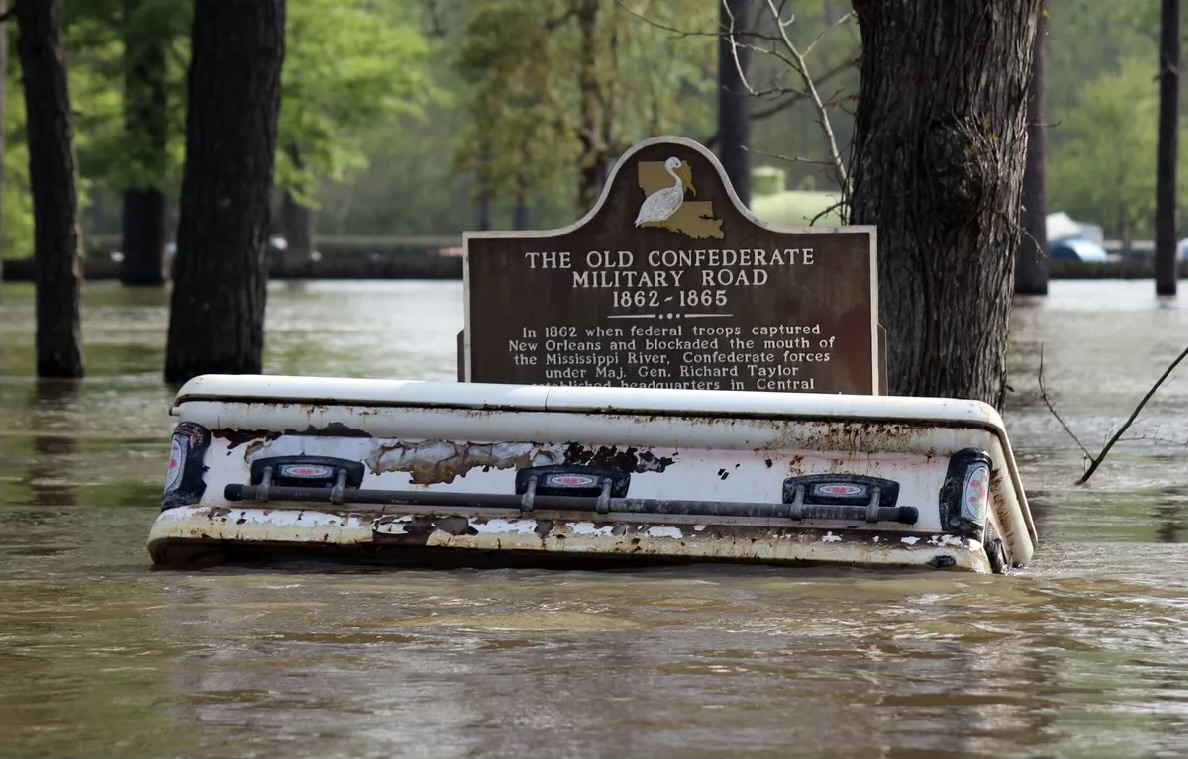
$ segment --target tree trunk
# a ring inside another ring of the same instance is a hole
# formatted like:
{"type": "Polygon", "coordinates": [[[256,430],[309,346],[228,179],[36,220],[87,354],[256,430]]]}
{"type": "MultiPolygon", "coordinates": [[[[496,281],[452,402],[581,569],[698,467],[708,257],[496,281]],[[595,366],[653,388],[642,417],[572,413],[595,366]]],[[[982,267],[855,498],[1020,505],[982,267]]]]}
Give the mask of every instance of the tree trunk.
{"type": "Polygon", "coordinates": [[[493,225],[492,214],[492,202],[489,196],[484,194],[477,198],[475,202],[476,223],[477,231],[490,231],[493,225]]]}
{"type": "Polygon", "coordinates": [[[285,0],[196,0],[194,5],[191,60],[188,75],[189,104],[187,118],[186,161],[181,197],[177,255],[165,368],[165,380],[177,384],[203,373],[258,373],[262,371],[263,331],[266,295],[266,257],[284,46],[285,0]]]}
{"type": "MultiPolygon", "coordinates": [[[[313,217],[311,209],[300,201],[287,189],[283,194],[281,208],[281,220],[282,232],[286,241],[284,256],[287,261],[301,264],[308,261],[314,248],[313,217]]],[[[296,145],[288,145],[287,151],[296,168],[303,169],[304,165],[300,152],[296,145]]]]}
{"type": "MultiPolygon", "coordinates": [[[[719,155],[726,173],[743,206],[749,206],[751,199],[750,117],[750,99],[743,80],[750,57],[750,48],[741,46],[735,49],[730,34],[732,18],[736,34],[745,31],[745,24],[750,17],[752,0],[723,0],[720,9],[718,121],[719,125],[719,155]]],[[[735,37],[742,46],[748,44],[748,39],[735,37]]]]}
{"type": "Polygon", "coordinates": [[[80,319],[81,276],[81,237],[77,206],[77,177],[63,38],[63,0],[23,0],[15,5],[18,27],[18,49],[24,81],[31,187],[34,207],[36,276],[37,350],[38,375],[42,377],[83,377],[80,319]]]}
{"type": "Polygon", "coordinates": [[[125,22],[125,130],[131,150],[129,158],[133,164],[135,183],[124,191],[122,222],[123,251],[124,257],[120,278],[124,285],[164,286],[164,248],[166,241],[165,199],[161,186],[165,173],[168,130],[168,103],[166,87],[166,39],[154,29],[136,19],[137,10],[145,0],[124,0],[125,22]]]}
{"type": "MultiPolygon", "coordinates": [[[[5,150],[6,146],[4,125],[6,121],[8,65],[8,25],[0,22],[0,169],[4,164],[5,150]]],[[[3,282],[3,252],[2,248],[3,234],[3,223],[2,214],[0,214],[0,282],[3,282]]],[[[2,176],[4,172],[0,171],[0,208],[2,208],[3,185],[2,176]]],[[[0,0],[0,13],[6,12],[8,4],[6,0],[0,0]]]]}
{"type": "Polygon", "coordinates": [[[580,106],[580,118],[578,135],[581,146],[579,161],[578,216],[582,215],[594,207],[601,190],[604,168],[605,151],[600,144],[600,121],[598,113],[601,96],[598,74],[598,51],[597,30],[600,0],[579,0],[576,13],[580,37],[578,82],[580,106]]]}
{"type": "Polygon", "coordinates": [[[852,223],[878,226],[879,318],[888,331],[889,390],[891,394],[976,399],[1001,407],[1005,391],[1005,357],[1015,255],[1020,239],[1020,200],[1026,150],[1027,93],[1039,0],[854,0],[862,38],[861,81],[854,139],[852,223]]]}
{"type": "Polygon", "coordinates": [[[1049,249],[1046,227],[1047,205],[1047,85],[1046,77],[1047,41],[1047,22],[1042,17],[1038,23],[1033,50],[1033,68],[1029,92],[1027,157],[1023,181],[1024,231],[1016,258],[1015,293],[1025,295],[1046,295],[1048,291],[1048,267],[1049,249]]]}
{"type": "Polygon", "coordinates": [[[513,230],[518,231],[523,231],[529,229],[529,207],[525,191],[521,189],[516,196],[516,201],[513,210],[513,230]]]}
{"type": "Polygon", "coordinates": [[[1156,291],[1158,295],[1175,295],[1177,288],[1176,256],[1178,231],[1176,178],[1178,147],[1180,40],[1180,0],[1162,0],[1160,68],[1160,116],[1158,149],[1155,271],[1156,279],[1156,291]]]}

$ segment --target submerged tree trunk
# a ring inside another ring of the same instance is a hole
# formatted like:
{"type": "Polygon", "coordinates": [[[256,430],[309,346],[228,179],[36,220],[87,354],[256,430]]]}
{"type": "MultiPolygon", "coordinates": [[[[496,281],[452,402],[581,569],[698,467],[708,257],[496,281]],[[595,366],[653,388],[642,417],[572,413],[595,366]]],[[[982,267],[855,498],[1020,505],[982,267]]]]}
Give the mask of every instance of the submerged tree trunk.
{"type": "MultiPolygon", "coordinates": [[[[4,166],[4,161],[6,145],[4,125],[6,121],[8,65],[8,25],[0,21],[0,168],[4,166]]],[[[0,213],[0,282],[3,282],[3,255],[2,246],[4,221],[0,213]]],[[[0,170],[0,208],[2,208],[3,186],[3,172],[0,170]]],[[[6,0],[0,0],[0,13],[6,12],[8,4],[6,0]]]]}
{"type": "Polygon", "coordinates": [[[177,383],[203,373],[259,373],[262,369],[267,245],[284,46],[285,0],[195,0],[192,31],[192,55],[188,75],[189,103],[187,119],[186,159],[178,233],[178,247],[165,368],[166,381],[177,383]]]}
{"type": "Polygon", "coordinates": [[[165,174],[168,128],[168,103],[166,87],[166,39],[155,29],[137,20],[136,13],[145,0],[125,0],[125,130],[131,150],[130,158],[135,182],[124,191],[122,220],[123,260],[120,278],[124,285],[162,286],[164,282],[164,248],[166,241],[166,215],[165,196],[160,187],[165,174]]]}
{"type": "Polygon", "coordinates": [[[750,98],[744,83],[744,76],[750,57],[749,41],[744,37],[731,38],[731,23],[736,34],[745,31],[744,25],[750,18],[752,0],[722,0],[720,7],[718,121],[719,155],[724,169],[743,206],[749,206],[751,198],[750,119],[750,98]],[[741,45],[735,50],[735,42],[741,45]]]}
{"type": "Polygon", "coordinates": [[[1160,114],[1157,173],[1156,247],[1155,254],[1156,291],[1158,295],[1175,295],[1177,288],[1176,254],[1177,250],[1177,191],[1176,182],[1178,151],[1178,134],[1181,43],[1180,38],[1180,0],[1162,0],[1160,71],[1160,114]]]}
{"type": "Polygon", "coordinates": [[[1005,391],[1005,357],[1015,255],[1020,239],[1020,201],[1026,149],[1027,92],[1039,0],[854,0],[862,37],[861,84],[855,126],[852,205],[853,223],[878,225],[879,313],[887,332],[890,394],[976,399],[1001,407],[1005,391]]]}
{"type": "MultiPolygon", "coordinates": [[[[290,262],[307,262],[314,248],[313,215],[311,209],[286,189],[283,194],[281,206],[281,228],[286,241],[284,256],[290,262]]],[[[295,167],[300,170],[304,168],[304,163],[297,145],[288,145],[286,150],[295,167]]]]}
{"type": "Polygon", "coordinates": [[[77,182],[72,123],[64,55],[63,0],[23,0],[14,6],[18,25],[18,48],[24,84],[35,230],[37,345],[37,368],[39,377],[81,377],[84,372],[81,348],[80,309],[81,273],[81,238],[77,206],[77,182]]]}
{"type": "Polygon", "coordinates": [[[1049,248],[1046,228],[1047,206],[1047,91],[1046,70],[1047,48],[1047,21],[1041,18],[1038,25],[1033,50],[1033,69],[1029,93],[1027,158],[1023,181],[1024,231],[1016,257],[1015,293],[1026,295],[1046,295],[1048,291],[1048,268],[1049,248]]]}

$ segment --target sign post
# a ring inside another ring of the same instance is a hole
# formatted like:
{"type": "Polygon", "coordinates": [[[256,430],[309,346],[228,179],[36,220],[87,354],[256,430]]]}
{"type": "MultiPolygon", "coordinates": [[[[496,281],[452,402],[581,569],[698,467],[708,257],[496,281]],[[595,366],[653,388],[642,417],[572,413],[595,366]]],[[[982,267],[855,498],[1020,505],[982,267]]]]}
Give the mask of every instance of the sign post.
{"type": "Polygon", "coordinates": [[[460,368],[466,382],[866,394],[881,393],[874,227],[776,229],[760,221],[741,206],[715,156],[703,146],[681,137],[645,140],[624,154],[613,169],[596,207],[574,225],[555,231],[466,233],[464,237],[465,327],[460,368]]]}

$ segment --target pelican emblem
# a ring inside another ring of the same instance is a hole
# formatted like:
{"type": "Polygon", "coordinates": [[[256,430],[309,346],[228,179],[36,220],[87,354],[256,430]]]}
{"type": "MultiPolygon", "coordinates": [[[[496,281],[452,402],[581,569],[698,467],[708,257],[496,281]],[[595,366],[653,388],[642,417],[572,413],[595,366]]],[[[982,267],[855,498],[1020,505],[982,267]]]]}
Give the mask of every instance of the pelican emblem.
{"type": "Polygon", "coordinates": [[[634,223],[635,228],[650,223],[661,224],[670,218],[682,205],[686,189],[696,197],[696,191],[691,181],[689,166],[676,157],[669,157],[664,164],[665,171],[674,178],[673,185],[657,191],[646,198],[634,223]]]}

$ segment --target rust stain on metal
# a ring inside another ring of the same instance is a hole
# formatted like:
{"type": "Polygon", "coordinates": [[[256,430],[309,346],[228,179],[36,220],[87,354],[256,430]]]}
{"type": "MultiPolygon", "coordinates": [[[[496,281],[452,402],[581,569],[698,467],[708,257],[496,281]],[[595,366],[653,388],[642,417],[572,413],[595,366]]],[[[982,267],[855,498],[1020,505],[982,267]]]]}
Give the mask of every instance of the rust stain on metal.
{"type": "Polygon", "coordinates": [[[254,430],[220,429],[211,431],[212,437],[228,440],[227,452],[240,445],[252,441],[258,441],[262,445],[280,437],[283,433],[279,431],[260,429],[254,430]]]}
{"type": "Polygon", "coordinates": [[[654,472],[659,473],[664,472],[666,468],[674,463],[674,458],[670,457],[657,456],[650,450],[640,450],[634,447],[620,448],[616,446],[607,446],[589,447],[575,442],[569,444],[565,451],[565,464],[588,465],[634,473],[654,472]]]}
{"type": "Polygon", "coordinates": [[[425,485],[451,482],[475,468],[502,469],[551,465],[564,463],[564,454],[559,446],[546,446],[532,442],[513,442],[482,444],[439,440],[405,441],[396,440],[381,443],[364,462],[374,473],[403,471],[411,473],[411,484],[425,485]]]}
{"type": "Polygon", "coordinates": [[[342,437],[371,437],[370,433],[364,430],[349,427],[342,423],[338,422],[333,422],[322,428],[309,427],[304,430],[286,430],[284,434],[301,435],[331,436],[342,437]]]}

